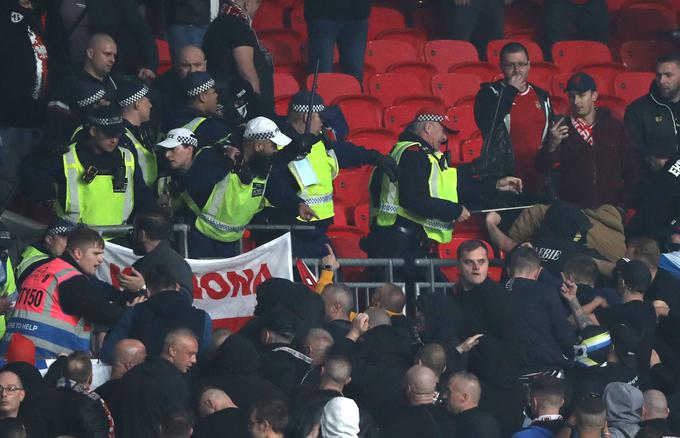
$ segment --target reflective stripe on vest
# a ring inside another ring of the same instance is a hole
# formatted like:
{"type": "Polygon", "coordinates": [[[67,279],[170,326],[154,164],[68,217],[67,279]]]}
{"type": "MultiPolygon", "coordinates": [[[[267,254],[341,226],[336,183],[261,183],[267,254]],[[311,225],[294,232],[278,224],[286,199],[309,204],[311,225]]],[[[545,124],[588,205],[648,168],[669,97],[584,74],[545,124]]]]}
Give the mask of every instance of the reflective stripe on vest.
{"type": "MultiPolygon", "coordinates": [[[[292,162],[288,164],[288,168],[297,182],[300,189],[297,194],[320,218],[312,218],[311,221],[315,221],[327,219],[334,216],[333,191],[333,181],[337,176],[339,169],[338,161],[333,149],[327,150],[322,140],[320,140],[312,146],[310,153],[305,157],[309,162],[316,177],[317,184],[313,184],[309,186],[305,187],[295,165],[292,162]]],[[[299,216],[297,220],[303,220],[299,216]]]]}
{"type": "Polygon", "coordinates": [[[35,246],[30,245],[22,252],[21,256],[21,260],[16,269],[16,273],[18,277],[22,275],[25,270],[34,263],[49,258],[49,256],[36,248],[35,246]]]}
{"type": "Polygon", "coordinates": [[[83,125],[79,125],[74,131],[71,136],[70,139],[71,142],[75,142],[78,135],[84,128],[84,126],[83,125]]]}
{"type": "Polygon", "coordinates": [[[56,202],[55,207],[58,216],[74,223],[83,223],[93,226],[120,225],[127,221],[134,207],[134,175],[135,163],[133,154],[125,148],[118,148],[123,158],[127,185],[124,192],[118,193],[113,191],[113,175],[97,175],[88,185],[81,179],[85,170],[76,153],[76,146],[74,142],[63,156],[63,161],[66,184],[66,199],[63,207],[56,202]]]}
{"type": "Polygon", "coordinates": [[[82,274],[74,267],[61,259],[57,258],[39,267],[29,275],[22,285],[20,293],[13,313],[7,324],[7,336],[3,342],[8,341],[12,333],[19,333],[30,339],[39,350],[50,353],[53,357],[62,352],[67,353],[78,350],[90,351],[90,326],[80,317],[66,314],[60,306],[59,287],[65,281],[82,274]]]}
{"type": "MultiPolygon", "coordinates": [[[[421,225],[429,238],[440,243],[448,243],[452,237],[453,226],[452,222],[445,222],[437,219],[421,217],[401,207],[399,200],[399,189],[398,182],[393,182],[383,176],[382,180],[380,198],[378,207],[372,209],[371,215],[376,216],[378,226],[390,226],[394,224],[398,215],[421,225]]],[[[433,154],[428,152],[427,156],[431,166],[428,184],[430,195],[432,197],[454,202],[458,201],[457,190],[457,171],[454,167],[441,170],[439,160],[442,154],[438,151],[433,154]]],[[[398,164],[404,151],[412,146],[421,146],[417,143],[411,142],[398,142],[390,154],[398,164]]]]}
{"type": "MultiPolygon", "coordinates": [[[[250,184],[243,184],[235,173],[231,172],[218,183],[214,187],[208,200],[197,216],[195,226],[201,233],[215,240],[226,242],[234,242],[241,238],[246,227],[250,222],[255,214],[264,208],[264,193],[268,179],[255,177],[250,184]]],[[[192,199],[188,204],[192,211],[196,212],[197,206],[192,199]]]]}
{"type": "Polygon", "coordinates": [[[201,124],[207,120],[207,118],[205,117],[196,117],[184,125],[182,127],[191,131],[195,133],[198,128],[201,124]]]}
{"type": "Polygon", "coordinates": [[[158,177],[158,170],[156,156],[154,151],[146,148],[134,135],[127,127],[125,133],[125,134],[134,146],[137,153],[137,159],[146,185],[150,187],[154,185],[158,177]]]}

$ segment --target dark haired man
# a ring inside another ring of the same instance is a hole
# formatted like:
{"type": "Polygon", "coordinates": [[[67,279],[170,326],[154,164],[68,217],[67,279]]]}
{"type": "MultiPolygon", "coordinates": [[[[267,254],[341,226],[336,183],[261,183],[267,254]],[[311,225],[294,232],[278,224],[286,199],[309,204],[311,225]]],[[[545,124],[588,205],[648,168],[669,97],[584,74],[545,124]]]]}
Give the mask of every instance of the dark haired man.
{"type": "Polygon", "coordinates": [[[532,413],[534,416],[532,423],[526,428],[513,435],[513,438],[553,437],[560,431],[565,422],[560,414],[560,410],[564,404],[565,390],[564,384],[561,380],[554,377],[543,377],[533,381],[531,385],[529,401],[532,413]]]}
{"type": "Polygon", "coordinates": [[[287,408],[285,402],[278,400],[268,400],[260,403],[252,408],[249,418],[249,430],[252,438],[283,438],[288,425],[289,417],[287,408]]]}

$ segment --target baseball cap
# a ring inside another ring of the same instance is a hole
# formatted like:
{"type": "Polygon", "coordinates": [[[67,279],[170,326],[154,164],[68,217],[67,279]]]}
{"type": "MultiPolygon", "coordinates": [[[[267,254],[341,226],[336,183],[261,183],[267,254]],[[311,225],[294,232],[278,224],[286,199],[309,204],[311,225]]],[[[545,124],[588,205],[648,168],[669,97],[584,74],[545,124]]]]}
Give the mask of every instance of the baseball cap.
{"type": "Polygon", "coordinates": [[[324,111],[325,107],[322,97],[316,93],[312,93],[309,91],[300,91],[292,97],[288,107],[289,112],[301,112],[305,113],[308,112],[311,98],[312,108],[312,112],[317,113],[324,111]]]}
{"type": "Polygon", "coordinates": [[[440,109],[433,107],[423,107],[415,114],[414,122],[438,122],[446,129],[452,132],[458,132],[458,130],[453,126],[452,122],[445,112],[440,109]]]}
{"type": "Polygon", "coordinates": [[[278,146],[286,146],[293,140],[281,132],[275,122],[265,117],[260,116],[253,119],[247,123],[243,137],[244,139],[253,140],[270,140],[278,146]]]}
{"type": "Polygon", "coordinates": [[[585,73],[580,73],[575,74],[570,77],[567,83],[565,88],[565,92],[573,91],[577,93],[582,93],[589,90],[594,91],[596,90],[596,84],[594,79],[589,75],[585,73]]]}
{"type": "Polygon", "coordinates": [[[158,144],[158,146],[163,148],[172,149],[183,145],[187,145],[195,147],[198,147],[198,141],[194,133],[190,130],[186,128],[176,128],[169,131],[165,139],[158,144]]]}
{"type": "Polygon", "coordinates": [[[124,131],[124,126],[120,108],[115,105],[109,105],[107,106],[103,106],[97,107],[91,110],[88,116],[88,121],[91,127],[93,126],[108,136],[113,137],[119,136],[124,131]]]}

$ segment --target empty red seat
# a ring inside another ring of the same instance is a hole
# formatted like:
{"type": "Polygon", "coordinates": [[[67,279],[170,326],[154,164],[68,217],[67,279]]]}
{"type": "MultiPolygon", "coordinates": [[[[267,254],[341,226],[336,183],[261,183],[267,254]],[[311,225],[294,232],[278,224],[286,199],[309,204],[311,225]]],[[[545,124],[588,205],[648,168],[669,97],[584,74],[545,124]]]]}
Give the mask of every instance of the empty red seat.
{"type": "Polygon", "coordinates": [[[498,66],[484,61],[474,61],[472,62],[465,62],[454,65],[449,70],[450,73],[460,73],[476,75],[482,82],[492,82],[495,76],[501,73],[498,66]]]}
{"type": "Polygon", "coordinates": [[[522,41],[507,39],[501,39],[497,40],[493,40],[488,43],[486,51],[487,57],[487,61],[495,65],[500,65],[500,53],[502,48],[506,45],[512,42],[518,42],[525,46],[529,54],[529,59],[531,63],[543,61],[544,59],[542,50],[536,42],[530,41],[522,41]]]}
{"type": "Polygon", "coordinates": [[[472,137],[465,141],[461,145],[460,151],[461,157],[461,161],[465,163],[470,162],[480,156],[484,140],[480,137],[472,137]]]}
{"type": "Polygon", "coordinates": [[[567,95],[565,91],[566,85],[569,79],[572,75],[572,73],[562,73],[553,76],[551,80],[551,94],[557,96],[563,96],[566,98],[567,95]]]}
{"type": "Polygon", "coordinates": [[[403,28],[406,27],[403,14],[399,10],[388,7],[375,6],[371,8],[371,13],[368,20],[368,34],[367,39],[372,40],[376,38],[380,32],[389,29],[403,28]]]}
{"type": "Polygon", "coordinates": [[[407,96],[427,94],[421,82],[415,77],[406,74],[398,73],[379,73],[368,78],[368,88],[370,95],[376,97],[382,102],[384,106],[392,105],[397,98],[407,96]]]}
{"type": "Polygon", "coordinates": [[[369,149],[376,150],[384,154],[388,154],[396,142],[397,140],[397,135],[391,131],[383,128],[366,128],[352,131],[347,137],[347,141],[366,148],[369,149]]]}
{"type": "Polygon", "coordinates": [[[403,105],[395,105],[384,108],[383,120],[385,128],[393,132],[399,132],[403,131],[404,127],[414,120],[415,115],[418,111],[419,107],[403,105]]]}
{"type": "Polygon", "coordinates": [[[546,91],[550,91],[552,77],[560,72],[557,66],[548,62],[531,62],[528,80],[532,83],[546,91]]]}
{"type": "Polygon", "coordinates": [[[362,95],[354,95],[352,96],[343,96],[337,98],[331,103],[340,107],[351,130],[363,128],[378,128],[382,126],[382,102],[375,97],[362,95]]]}
{"type": "Polygon", "coordinates": [[[518,38],[510,35],[531,34],[531,40],[536,40],[535,36],[539,31],[542,24],[540,20],[542,16],[539,3],[523,1],[521,2],[514,2],[510,4],[506,4],[504,8],[504,34],[507,39],[516,39],[518,38]]]}
{"type": "Polygon", "coordinates": [[[284,117],[287,116],[289,103],[293,96],[291,93],[287,95],[283,95],[275,97],[275,113],[280,116],[284,117]]]}
{"type": "Polygon", "coordinates": [[[387,40],[375,40],[373,41],[368,41],[366,45],[365,59],[365,63],[371,65],[377,73],[385,72],[390,65],[397,62],[410,61],[418,61],[418,57],[413,47],[409,44],[403,41],[387,40]]]}
{"type": "Polygon", "coordinates": [[[359,169],[341,170],[333,182],[334,188],[333,196],[336,201],[346,206],[351,207],[364,202],[368,202],[369,198],[369,190],[370,170],[361,168],[359,169]]]}
{"type": "MultiPolygon", "coordinates": [[[[331,226],[327,233],[328,238],[337,258],[367,258],[366,254],[360,247],[360,240],[364,237],[364,233],[360,228],[349,226],[331,226]]],[[[348,282],[357,281],[363,281],[367,280],[365,277],[366,267],[345,267],[339,268],[342,276],[342,281],[348,282]]]]}
{"type": "Polygon", "coordinates": [[[624,115],[627,104],[625,100],[624,100],[619,97],[608,95],[598,95],[598,98],[596,102],[596,106],[601,107],[605,107],[610,109],[613,116],[619,120],[623,120],[624,115]]]}
{"type": "Polygon", "coordinates": [[[614,81],[615,95],[620,98],[629,103],[642,96],[648,94],[650,85],[655,79],[655,73],[649,72],[626,72],[618,74],[614,81]]]}
{"type": "MultiPolygon", "coordinates": [[[[325,104],[330,104],[335,98],[346,95],[354,95],[361,94],[361,86],[358,80],[353,76],[341,73],[319,73],[317,81],[317,92],[324,100],[325,104]]],[[[306,82],[307,90],[311,90],[313,82],[313,75],[308,75],[306,82]]]]}
{"type": "Polygon", "coordinates": [[[269,29],[278,29],[284,27],[284,8],[279,3],[272,1],[263,1],[260,5],[252,22],[253,28],[257,31],[259,35],[262,30],[269,29]]]}
{"type": "Polygon", "coordinates": [[[293,7],[290,12],[290,20],[291,28],[296,31],[305,38],[307,38],[307,26],[306,22],[304,18],[304,4],[300,2],[293,7]]]}
{"type": "Polygon", "coordinates": [[[426,43],[424,50],[425,60],[430,63],[436,66],[440,73],[444,73],[448,72],[449,68],[456,64],[463,62],[478,61],[479,59],[477,51],[474,45],[468,41],[448,40],[433,40],[426,43]]]}
{"type": "Polygon", "coordinates": [[[622,44],[620,48],[620,54],[623,64],[632,69],[646,71],[653,71],[656,66],[656,60],[660,57],[674,52],[674,43],[667,41],[641,40],[636,41],[627,41],[622,44]]]}
{"type": "Polygon", "coordinates": [[[479,129],[474,118],[474,107],[471,105],[464,105],[460,106],[455,106],[450,108],[447,113],[448,116],[451,121],[451,125],[458,131],[458,136],[463,139],[469,138],[473,133],[479,129]]]}
{"type": "Polygon", "coordinates": [[[417,77],[423,85],[424,89],[428,89],[431,79],[438,71],[436,67],[430,63],[417,61],[408,61],[404,62],[399,62],[392,64],[387,68],[387,72],[408,74],[417,77]]]}
{"type": "Polygon", "coordinates": [[[576,67],[576,71],[586,73],[593,77],[596,81],[598,94],[614,94],[614,80],[617,75],[627,70],[624,65],[615,63],[595,63],[591,64],[583,64],[576,67]]]}
{"type": "Polygon", "coordinates": [[[287,95],[292,95],[298,92],[300,89],[299,85],[297,81],[292,75],[285,73],[277,73],[275,72],[273,76],[274,84],[274,93],[275,97],[287,95]]]}
{"type": "Polygon", "coordinates": [[[560,69],[564,73],[572,72],[577,65],[588,63],[613,62],[612,57],[608,47],[604,44],[600,42],[590,41],[579,41],[563,41],[555,43],[552,48],[552,55],[553,61],[560,69]]]}
{"type": "Polygon", "coordinates": [[[291,29],[269,29],[261,31],[258,35],[260,42],[268,49],[271,54],[275,64],[302,62],[302,36],[297,32],[291,29]]]}
{"type": "Polygon", "coordinates": [[[567,115],[569,111],[568,108],[568,102],[566,98],[561,96],[556,96],[552,95],[554,96],[550,96],[551,103],[553,108],[553,112],[556,114],[567,115]]]}
{"type": "Polygon", "coordinates": [[[411,45],[415,50],[419,58],[422,58],[423,49],[427,41],[427,36],[421,29],[407,28],[396,28],[394,29],[387,29],[382,31],[376,36],[376,40],[380,40],[384,39],[389,40],[396,40],[405,42],[411,45]]]}
{"type": "Polygon", "coordinates": [[[476,100],[476,94],[471,94],[459,98],[454,102],[453,106],[459,107],[460,106],[471,105],[473,108],[476,100]]]}
{"type": "Polygon", "coordinates": [[[474,95],[478,92],[481,81],[477,76],[469,74],[457,73],[443,73],[433,77],[431,83],[431,90],[433,95],[441,97],[447,106],[453,106],[457,99],[470,95],[474,95]]]}
{"type": "Polygon", "coordinates": [[[279,64],[275,66],[275,73],[286,73],[291,75],[297,80],[299,84],[304,84],[307,73],[307,67],[304,63],[300,62],[291,63],[279,64]]]}
{"type": "Polygon", "coordinates": [[[168,42],[157,38],[155,41],[158,52],[159,62],[159,66],[156,73],[159,75],[165,72],[171,68],[172,64],[171,60],[171,56],[168,42]]]}
{"type": "Polygon", "coordinates": [[[358,205],[351,209],[352,213],[350,217],[352,221],[352,225],[360,229],[363,233],[368,234],[370,227],[370,207],[368,203],[363,203],[358,205]]]}
{"type": "Polygon", "coordinates": [[[435,108],[439,110],[444,111],[446,106],[444,102],[440,97],[428,95],[418,95],[416,96],[409,96],[397,98],[394,103],[394,105],[404,105],[420,109],[424,107],[435,108]]]}
{"type": "Polygon", "coordinates": [[[629,6],[624,5],[622,9],[618,11],[616,18],[616,25],[617,33],[621,38],[632,39],[640,39],[657,37],[675,30],[676,26],[676,17],[673,9],[661,4],[654,4],[651,2],[634,4],[629,6]]]}

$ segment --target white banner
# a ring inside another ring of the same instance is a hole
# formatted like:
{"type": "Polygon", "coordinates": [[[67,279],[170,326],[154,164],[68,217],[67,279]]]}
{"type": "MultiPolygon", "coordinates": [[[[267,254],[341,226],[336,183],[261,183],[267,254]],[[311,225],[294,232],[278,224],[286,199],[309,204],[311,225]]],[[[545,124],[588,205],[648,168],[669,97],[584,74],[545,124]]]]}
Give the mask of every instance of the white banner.
{"type": "MultiPolygon", "coordinates": [[[[194,300],[192,305],[205,311],[213,318],[213,327],[226,327],[235,331],[252,316],[256,301],[255,291],[258,285],[269,278],[275,277],[293,280],[290,232],[251,251],[233,258],[204,260],[187,259],[193,273],[194,300]]],[[[98,278],[111,284],[115,287],[119,287],[119,274],[129,268],[139,257],[134,255],[131,249],[107,242],[104,255],[104,262],[97,271],[98,278]]]]}

